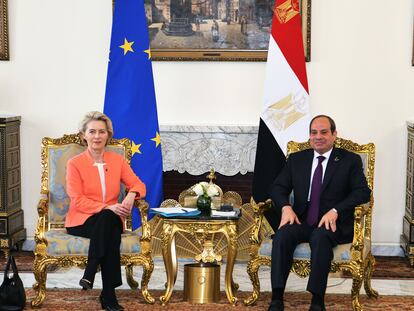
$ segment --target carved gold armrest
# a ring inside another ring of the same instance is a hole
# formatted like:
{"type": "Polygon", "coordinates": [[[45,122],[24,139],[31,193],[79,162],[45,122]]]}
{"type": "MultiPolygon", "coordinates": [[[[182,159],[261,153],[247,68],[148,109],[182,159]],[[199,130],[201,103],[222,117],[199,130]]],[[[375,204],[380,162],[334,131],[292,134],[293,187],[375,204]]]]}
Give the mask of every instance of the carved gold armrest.
{"type": "Polygon", "coordinates": [[[369,203],[365,204],[355,207],[354,216],[355,216],[355,220],[360,219],[364,216],[368,214],[369,212],[369,203]]]}
{"type": "Polygon", "coordinates": [[[46,217],[46,216],[48,213],[49,195],[49,191],[45,190],[41,191],[39,203],[38,202],[37,209],[39,217],[46,217]]]}
{"type": "Polygon", "coordinates": [[[255,203],[255,199],[251,198],[250,203],[252,206],[254,213],[254,224],[253,224],[250,238],[250,242],[251,246],[257,248],[257,252],[262,242],[262,238],[260,234],[261,229],[263,224],[263,221],[264,213],[269,210],[273,202],[269,199],[264,202],[255,203]]]}
{"type": "Polygon", "coordinates": [[[145,200],[141,199],[136,199],[134,205],[135,207],[139,209],[140,213],[141,221],[141,226],[142,234],[140,238],[141,246],[143,255],[144,254],[148,254],[151,252],[151,248],[150,244],[151,240],[151,230],[150,226],[148,222],[148,210],[149,206],[147,202],[145,200]]]}
{"type": "Polygon", "coordinates": [[[45,249],[48,243],[47,242],[44,235],[47,229],[47,222],[48,210],[49,198],[48,193],[50,193],[46,190],[41,191],[41,197],[39,201],[37,206],[38,216],[37,225],[35,235],[35,241],[37,245],[37,248],[45,249]],[[42,245],[41,247],[39,246],[42,245]]]}
{"type": "Polygon", "coordinates": [[[351,254],[352,260],[361,261],[363,260],[365,231],[366,222],[365,221],[365,216],[369,214],[369,204],[366,204],[355,207],[354,216],[354,235],[351,248],[351,254]]]}

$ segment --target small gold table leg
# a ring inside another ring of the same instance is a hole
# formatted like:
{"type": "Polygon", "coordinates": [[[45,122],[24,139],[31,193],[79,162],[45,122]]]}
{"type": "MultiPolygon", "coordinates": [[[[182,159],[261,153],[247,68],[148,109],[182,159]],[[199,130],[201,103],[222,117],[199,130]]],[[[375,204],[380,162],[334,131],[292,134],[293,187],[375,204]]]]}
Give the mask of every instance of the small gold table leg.
{"type": "Polygon", "coordinates": [[[173,260],[173,255],[175,256],[175,249],[173,254],[173,246],[175,246],[173,227],[173,225],[168,223],[164,220],[163,227],[163,256],[167,277],[167,283],[166,290],[164,295],[160,297],[161,304],[166,305],[171,297],[173,288],[175,281],[177,273],[176,269],[177,267],[177,261],[176,256],[173,260]]]}
{"type": "Polygon", "coordinates": [[[237,304],[238,299],[234,296],[233,291],[233,278],[232,278],[235,261],[237,253],[237,224],[227,224],[227,229],[222,231],[228,237],[228,249],[227,262],[225,276],[225,289],[227,297],[230,303],[234,306],[237,304]]]}

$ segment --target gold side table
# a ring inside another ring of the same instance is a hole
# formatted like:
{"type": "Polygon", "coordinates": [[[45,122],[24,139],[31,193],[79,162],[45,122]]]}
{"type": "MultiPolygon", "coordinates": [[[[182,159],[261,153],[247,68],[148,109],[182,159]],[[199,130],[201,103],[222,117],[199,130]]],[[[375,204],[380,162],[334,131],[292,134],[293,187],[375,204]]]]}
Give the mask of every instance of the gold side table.
{"type": "Polygon", "coordinates": [[[221,260],[221,256],[215,255],[211,248],[211,241],[209,238],[212,234],[221,233],[226,237],[228,244],[227,262],[225,274],[225,289],[228,300],[232,305],[236,305],[237,300],[232,291],[239,286],[233,282],[232,275],[237,252],[238,220],[240,216],[233,218],[214,218],[207,216],[195,216],[191,218],[168,218],[160,216],[163,221],[163,232],[162,236],[163,248],[163,256],[167,277],[166,290],[164,295],[159,298],[163,306],[168,304],[172,294],[173,288],[175,284],[177,275],[177,259],[175,245],[175,233],[180,232],[189,233],[192,237],[198,240],[204,246],[204,250],[200,255],[196,256],[200,261],[209,262],[221,260]]]}

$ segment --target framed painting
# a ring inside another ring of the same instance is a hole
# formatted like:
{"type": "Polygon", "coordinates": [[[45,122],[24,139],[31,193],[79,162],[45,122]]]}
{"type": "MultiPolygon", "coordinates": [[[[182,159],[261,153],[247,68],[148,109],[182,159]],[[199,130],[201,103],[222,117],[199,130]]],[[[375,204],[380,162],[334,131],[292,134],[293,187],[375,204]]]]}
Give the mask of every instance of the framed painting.
{"type": "MultiPolygon", "coordinates": [[[[273,15],[275,0],[145,0],[145,8],[149,30],[151,50],[153,60],[164,61],[266,61],[270,31],[273,15]]],[[[282,0],[280,6],[286,13],[295,12],[299,9],[301,13],[303,37],[306,61],[310,61],[311,41],[311,0],[282,0]]]]}
{"type": "Polygon", "coordinates": [[[7,17],[8,19],[7,12],[7,0],[0,0],[0,60],[9,60],[8,38],[8,22],[7,17]]]}

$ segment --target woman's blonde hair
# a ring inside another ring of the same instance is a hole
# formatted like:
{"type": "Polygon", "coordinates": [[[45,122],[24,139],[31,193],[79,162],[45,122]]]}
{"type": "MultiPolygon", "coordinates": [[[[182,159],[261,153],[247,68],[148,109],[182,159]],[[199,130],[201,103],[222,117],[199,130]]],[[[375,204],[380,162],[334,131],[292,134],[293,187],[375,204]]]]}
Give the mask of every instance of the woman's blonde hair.
{"type": "Polygon", "coordinates": [[[106,143],[106,144],[110,141],[113,136],[113,127],[112,122],[108,116],[101,112],[97,111],[90,111],[85,115],[79,126],[79,133],[81,134],[83,145],[87,145],[86,141],[83,137],[86,131],[88,123],[92,121],[102,121],[106,124],[106,128],[108,132],[108,139],[106,143]]]}

